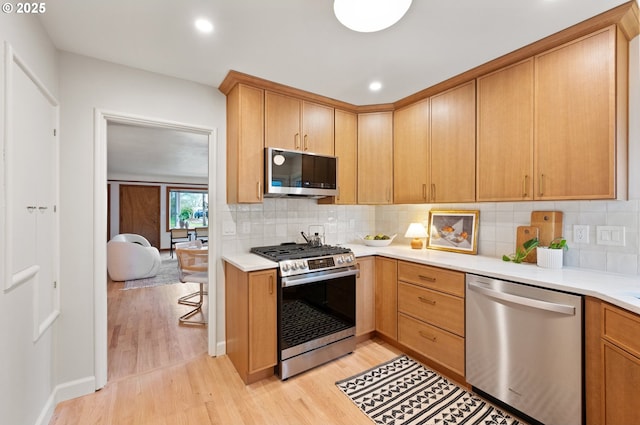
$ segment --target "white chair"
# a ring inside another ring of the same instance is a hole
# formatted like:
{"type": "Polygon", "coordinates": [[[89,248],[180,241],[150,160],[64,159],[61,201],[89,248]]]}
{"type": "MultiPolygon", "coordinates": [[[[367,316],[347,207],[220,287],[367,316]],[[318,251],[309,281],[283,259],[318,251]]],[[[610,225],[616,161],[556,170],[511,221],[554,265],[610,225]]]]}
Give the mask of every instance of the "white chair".
{"type": "Polygon", "coordinates": [[[161,265],[161,259],[160,254],[157,248],[151,246],[148,240],[141,235],[133,234],[120,234],[113,237],[107,244],[107,270],[110,277],[113,281],[122,281],[139,279],[153,277],[157,275],[161,265]]]}
{"type": "MultiPolygon", "coordinates": [[[[183,248],[176,246],[176,253],[180,275],[180,281],[184,283],[194,282],[199,284],[199,291],[180,298],[178,304],[189,305],[195,308],[183,315],[179,319],[180,323],[189,324],[207,324],[207,320],[202,308],[206,293],[203,285],[208,284],[208,250],[191,247],[183,248]],[[199,312],[203,315],[203,320],[192,320],[189,318],[199,312]],[[195,296],[198,296],[197,301],[187,301],[195,296]]],[[[188,243],[193,243],[197,245],[197,241],[192,241],[188,243]]]]}

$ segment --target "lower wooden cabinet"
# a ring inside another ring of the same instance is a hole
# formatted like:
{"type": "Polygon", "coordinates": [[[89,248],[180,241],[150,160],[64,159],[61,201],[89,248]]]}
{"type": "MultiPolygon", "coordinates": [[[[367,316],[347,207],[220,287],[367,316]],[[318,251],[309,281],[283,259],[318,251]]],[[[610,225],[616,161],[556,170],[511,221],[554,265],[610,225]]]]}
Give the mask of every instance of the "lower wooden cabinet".
{"type": "Polygon", "coordinates": [[[587,425],[617,425],[640,424],[640,411],[638,407],[638,388],[640,388],[640,316],[598,300],[587,297],[585,303],[585,355],[586,419],[587,425]]]}
{"type": "Polygon", "coordinates": [[[375,331],[375,256],[357,258],[357,263],[360,273],[356,281],[356,337],[365,336],[375,331]]]}
{"type": "Polygon", "coordinates": [[[243,272],[229,263],[225,263],[225,278],[226,352],[243,381],[248,384],[272,375],[274,371],[273,367],[277,364],[277,278],[275,270],[265,270],[253,272],[243,272]]]}
{"type": "Polygon", "coordinates": [[[447,368],[461,376],[464,376],[465,368],[465,339],[442,329],[402,313],[398,313],[398,342],[425,356],[447,368]]]}
{"type": "Polygon", "coordinates": [[[455,378],[464,380],[465,370],[465,320],[464,273],[410,262],[382,257],[375,257],[376,274],[375,313],[376,332],[401,349],[409,349],[428,360],[431,366],[456,375],[455,378]]]}
{"type": "Polygon", "coordinates": [[[378,333],[387,337],[394,341],[397,340],[397,260],[381,257],[376,257],[375,262],[375,328],[378,333]]]}
{"type": "Polygon", "coordinates": [[[462,377],[465,375],[465,338],[464,273],[402,261],[398,261],[398,342],[462,377]]]}

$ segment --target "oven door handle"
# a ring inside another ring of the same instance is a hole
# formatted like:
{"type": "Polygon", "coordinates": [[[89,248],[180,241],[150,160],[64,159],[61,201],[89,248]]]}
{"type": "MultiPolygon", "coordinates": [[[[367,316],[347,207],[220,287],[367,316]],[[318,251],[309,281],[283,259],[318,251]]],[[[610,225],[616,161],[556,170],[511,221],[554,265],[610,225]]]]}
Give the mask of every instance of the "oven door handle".
{"type": "Polygon", "coordinates": [[[315,273],[311,273],[299,276],[282,277],[281,281],[282,287],[290,287],[294,286],[338,278],[352,276],[359,277],[359,267],[352,266],[336,271],[322,271],[315,273]]]}

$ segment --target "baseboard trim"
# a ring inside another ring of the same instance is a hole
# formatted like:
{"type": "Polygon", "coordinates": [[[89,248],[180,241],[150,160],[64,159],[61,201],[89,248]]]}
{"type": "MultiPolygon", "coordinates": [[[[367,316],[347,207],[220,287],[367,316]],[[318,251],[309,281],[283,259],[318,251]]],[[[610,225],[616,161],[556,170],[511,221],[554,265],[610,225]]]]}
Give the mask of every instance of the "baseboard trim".
{"type": "Polygon", "coordinates": [[[96,388],[96,380],[94,376],[92,376],[57,385],[48,398],[43,408],[34,425],[47,425],[50,421],[53,415],[55,408],[58,403],[95,392],[96,388]]]}

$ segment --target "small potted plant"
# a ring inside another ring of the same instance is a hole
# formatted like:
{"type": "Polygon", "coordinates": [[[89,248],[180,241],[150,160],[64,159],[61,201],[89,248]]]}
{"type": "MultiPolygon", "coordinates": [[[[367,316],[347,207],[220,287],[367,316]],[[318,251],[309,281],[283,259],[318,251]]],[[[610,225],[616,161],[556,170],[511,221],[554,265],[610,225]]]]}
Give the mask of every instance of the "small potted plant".
{"type": "Polygon", "coordinates": [[[522,247],[517,249],[516,253],[508,255],[503,255],[503,261],[512,261],[515,263],[521,263],[529,254],[531,252],[538,246],[539,242],[538,238],[533,238],[523,243],[522,247]]]}
{"type": "Polygon", "coordinates": [[[550,242],[547,247],[538,246],[536,254],[537,256],[537,266],[545,268],[560,269],[563,265],[563,252],[568,249],[566,241],[563,237],[558,237],[550,242]]]}

